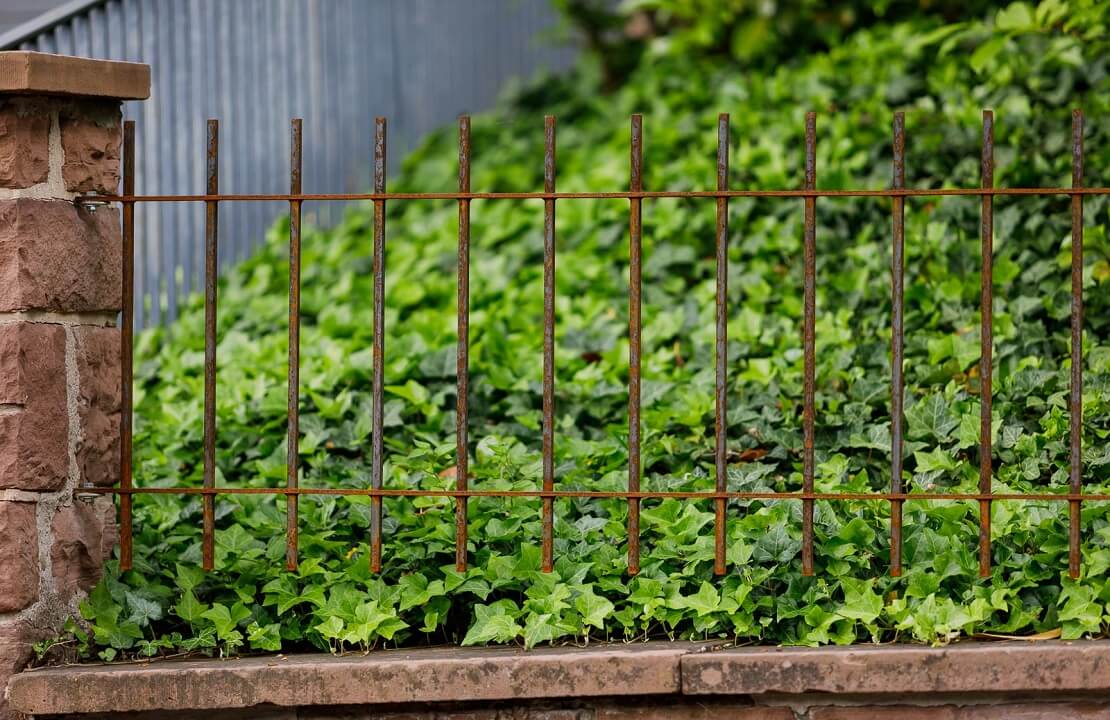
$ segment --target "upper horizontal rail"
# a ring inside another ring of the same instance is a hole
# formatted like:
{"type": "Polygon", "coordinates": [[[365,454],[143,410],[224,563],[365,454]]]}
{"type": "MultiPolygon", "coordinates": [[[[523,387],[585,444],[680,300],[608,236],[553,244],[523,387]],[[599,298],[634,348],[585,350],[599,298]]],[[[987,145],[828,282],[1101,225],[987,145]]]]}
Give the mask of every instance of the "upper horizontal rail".
{"type": "Polygon", "coordinates": [[[807,190],[803,189],[759,190],[651,191],[585,192],[436,192],[408,193],[404,192],[325,194],[221,194],[145,195],[87,195],[74,199],[77,204],[94,204],[116,202],[135,202],[286,201],[420,200],[544,199],[548,200],[571,199],[618,199],[759,197],[778,198],[835,197],[891,197],[986,196],[1051,196],[1110,195],[1110,187],[1038,187],[1034,188],[957,188],[857,190],[807,190]]]}

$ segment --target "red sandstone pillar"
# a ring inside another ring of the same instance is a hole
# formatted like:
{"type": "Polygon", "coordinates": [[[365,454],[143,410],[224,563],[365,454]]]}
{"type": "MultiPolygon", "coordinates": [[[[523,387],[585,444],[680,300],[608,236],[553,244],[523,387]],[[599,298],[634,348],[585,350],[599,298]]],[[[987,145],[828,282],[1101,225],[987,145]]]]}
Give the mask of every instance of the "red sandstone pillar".
{"type": "MultiPolygon", "coordinates": [[[[119,476],[120,335],[115,320],[121,308],[122,246],[118,208],[103,207],[94,212],[74,204],[77,194],[119,192],[122,100],[149,97],[149,66],[24,52],[0,52],[0,687],[30,660],[33,642],[58,632],[66,618],[76,613],[77,602],[100,578],[102,564],[116,542],[113,501],[108,497],[79,500],[74,491],[83,484],[113,485],[119,476]]],[[[0,718],[13,717],[0,695],[0,718]]]]}

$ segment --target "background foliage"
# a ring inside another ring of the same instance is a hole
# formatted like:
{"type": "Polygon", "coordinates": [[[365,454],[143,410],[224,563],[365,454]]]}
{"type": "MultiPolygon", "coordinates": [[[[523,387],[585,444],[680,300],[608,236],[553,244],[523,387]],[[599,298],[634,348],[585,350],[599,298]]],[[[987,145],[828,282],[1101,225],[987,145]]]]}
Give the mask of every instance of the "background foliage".
{"type": "MultiPolygon", "coordinates": [[[[817,502],[817,577],[800,576],[800,506],[793,502],[733,502],[729,508],[727,577],[712,577],[712,509],[706,502],[644,501],[642,574],[626,575],[625,501],[557,500],[554,574],[539,573],[539,500],[471,499],[469,572],[453,570],[453,503],[448,499],[386,499],[384,573],[367,571],[368,505],[366,498],[303,497],[299,572],[283,571],[285,502],[251,495],[218,498],[215,573],[200,572],[200,500],[158,495],[136,500],[135,570],[119,574],[116,564],[81,609],[88,626],[71,625],[79,651],[106,659],[185,651],[224,653],[452,642],[536,643],[657,637],[722,637],[742,642],[811,644],[898,640],[941,643],[972,633],[1028,634],[1059,629],[1066,638],[1102,633],[1108,621],[1110,532],[1105,504],[1083,506],[1083,578],[1066,579],[1066,503],[994,502],[992,578],[976,578],[977,505],[969,502],[910,502],[905,509],[905,577],[888,577],[888,505],[882,502],[817,502]]],[[[842,2],[839,25],[815,21],[825,4],[809,3],[766,17],[755,3],[642,0],[594,21],[598,37],[613,37],[617,24],[644,17],[623,75],[594,54],[566,77],[543,79],[473,121],[474,189],[533,190],[542,184],[542,113],[559,116],[559,190],[612,190],[628,186],[628,114],[645,117],[645,187],[700,190],[713,184],[716,113],[732,113],[732,187],[781,188],[800,185],[804,111],[819,110],[817,168],[824,189],[889,185],[891,111],[907,111],[907,176],[912,187],[977,185],[981,108],[995,109],[999,186],[1061,185],[1070,182],[1070,108],[1086,108],[1088,184],[1103,184],[1110,154],[1104,2],[1046,0],[952,21],[953,3],[903,10],[842,2]]],[[[995,491],[1066,491],[1070,223],[1067,198],[1002,198],[995,203],[995,491]]],[[[890,210],[888,200],[854,199],[818,202],[817,491],[877,492],[889,487],[890,210]]],[[[907,488],[973,492],[977,488],[979,224],[976,198],[910,200],[906,213],[907,488]]],[[[796,491],[801,483],[801,202],[745,199],[730,202],[729,488],[796,491]]],[[[627,468],[627,202],[567,200],[558,205],[556,484],[562,488],[622,490],[627,468]]],[[[662,490],[712,489],[713,203],[659,199],[644,210],[644,487],[662,490]]],[[[542,208],[538,201],[474,203],[472,279],[472,484],[476,488],[531,489],[540,483],[542,208]]],[[[386,477],[390,487],[453,488],[456,207],[450,202],[391,203],[387,244],[386,477]]],[[[304,235],[301,485],[362,488],[369,484],[371,213],[358,207],[337,227],[304,235]]],[[[286,223],[278,223],[265,250],[227,275],[220,286],[218,483],[263,488],[285,484],[286,223]]],[[[199,485],[201,476],[203,313],[198,299],[174,327],[142,336],[136,382],[136,478],[148,486],[199,485]]],[[[1110,254],[1105,197],[1085,200],[1084,479],[1091,491],[1110,492],[1110,254]]],[[[395,190],[450,191],[457,171],[454,130],[432,134],[390,185],[395,190]]],[[[582,19],[582,4],[566,2],[569,17],[582,19]]]]}

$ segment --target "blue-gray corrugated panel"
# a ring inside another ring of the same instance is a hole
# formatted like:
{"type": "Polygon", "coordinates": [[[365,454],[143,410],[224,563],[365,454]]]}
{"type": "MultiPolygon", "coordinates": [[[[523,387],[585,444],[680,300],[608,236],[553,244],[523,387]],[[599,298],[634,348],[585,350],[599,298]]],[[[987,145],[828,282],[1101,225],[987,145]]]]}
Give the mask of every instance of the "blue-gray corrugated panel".
{"type": "MultiPolygon", "coordinates": [[[[140,193],[178,194],[204,191],[206,118],[220,119],[220,185],[223,192],[284,192],[288,189],[289,119],[304,117],[304,191],[309,192],[353,192],[369,187],[373,116],[384,115],[389,120],[389,165],[393,169],[424,134],[464,113],[488,108],[506,82],[545,69],[561,69],[574,61],[572,49],[552,47],[536,39],[557,21],[545,0],[103,0],[69,6],[59,22],[5,40],[8,47],[144,62],[152,65],[151,100],[127,105],[125,116],[136,121],[137,188],[140,193]]],[[[203,286],[203,207],[199,204],[140,205],[136,213],[136,324],[140,327],[174,320],[180,301],[203,286]]],[[[284,206],[280,203],[226,203],[220,210],[220,266],[246,258],[284,206]]],[[[339,203],[305,206],[305,222],[336,223],[343,211],[339,203]]]]}

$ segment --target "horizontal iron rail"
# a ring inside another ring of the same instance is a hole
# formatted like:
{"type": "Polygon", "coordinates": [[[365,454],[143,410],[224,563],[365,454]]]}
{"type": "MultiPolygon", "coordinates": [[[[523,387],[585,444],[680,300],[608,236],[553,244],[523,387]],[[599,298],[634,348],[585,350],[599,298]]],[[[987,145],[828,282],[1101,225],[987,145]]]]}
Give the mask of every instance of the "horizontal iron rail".
{"type": "Polygon", "coordinates": [[[96,204],[114,202],[242,202],[275,201],[433,200],[559,199],[599,199],[738,198],[742,197],[795,198],[877,197],[881,198],[967,196],[1054,196],[1110,195],[1110,187],[1034,187],[1030,188],[958,188],[847,190],[733,190],[665,191],[569,192],[406,192],[384,193],[316,194],[306,193],[288,194],[100,195],[85,195],[74,199],[78,204],[96,204]]]}
{"type": "Polygon", "coordinates": [[[90,487],[80,490],[84,493],[116,495],[161,494],[201,495],[325,495],[391,497],[438,497],[551,498],[649,499],[658,498],[752,500],[813,500],[936,501],[959,500],[980,501],[984,500],[1047,501],[1110,501],[1110,494],[1040,493],[846,493],[662,491],[520,490],[435,490],[400,488],[318,488],[170,487],[120,488],[90,487]]]}

